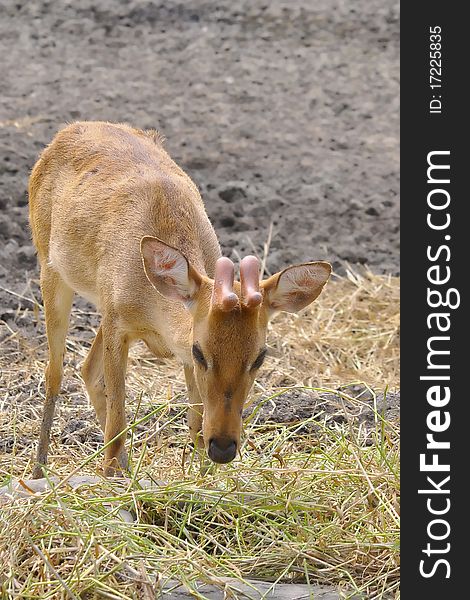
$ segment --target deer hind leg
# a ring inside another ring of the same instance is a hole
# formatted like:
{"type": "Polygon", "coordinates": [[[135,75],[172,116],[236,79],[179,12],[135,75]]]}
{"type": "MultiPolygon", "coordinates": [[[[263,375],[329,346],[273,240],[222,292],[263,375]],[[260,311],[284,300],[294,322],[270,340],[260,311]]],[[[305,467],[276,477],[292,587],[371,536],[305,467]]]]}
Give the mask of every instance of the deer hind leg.
{"type": "Polygon", "coordinates": [[[106,422],[106,391],[104,377],[103,350],[103,333],[101,325],[96,336],[82,368],[82,374],[88,394],[90,400],[95,410],[100,425],[103,432],[105,432],[106,422]]]}
{"type": "Polygon", "coordinates": [[[110,442],[126,428],[125,403],[125,377],[129,347],[129,341],[126,335],[119,331],[116,325],[117,319],[107,318],[102,325],[103,349],[103,365],[106,399],[105,444],[109,444],[105,449],[105,474],[110,477],[128,469],[128,458],[125,449],[125,435],[121,436],[110,442]]]}
{"type": "Polygon", "coordinates": [[[33,472],[33,478],[43,478],[43,466],[47,464],[48,451],[51,431],[57,398],[59,394],[63,375],[63,361],[65,350],[65,344],[74,292],[50,266],[43,265],[41,269],[41,288],[45,313],[46,330],[49,352],[49,360],[45,372],[45,381],[46,393],[41,427],[37,452],[37,460],[33,472]]]}

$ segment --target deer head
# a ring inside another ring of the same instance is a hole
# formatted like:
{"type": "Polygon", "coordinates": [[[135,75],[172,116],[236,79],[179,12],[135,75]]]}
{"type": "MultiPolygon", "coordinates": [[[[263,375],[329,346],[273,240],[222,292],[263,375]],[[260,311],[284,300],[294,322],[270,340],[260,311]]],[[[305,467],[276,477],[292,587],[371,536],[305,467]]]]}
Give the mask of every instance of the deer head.
{"type": "Polygon", "coordinates": [[[263,281],[259,280],[259,260],[253,256],[244,257],[240,265],[240,282],[234,281],[234,263],[223,256],[216,261],[214,280],[198,272],[180,251],[153,237],[146,236],[142,239],[141,250],[146,276],[157,291],[167,298],[183,304],[192,318],[191,348],[194,377],[203,406],[202,434],[207,453],[214,462],[223,463],[232,461],[239,449],[242,426],[242,411],[250,389],[267,353],[266,336],[268,320],[278,311],[298,312],[317,298],[332,272],[328,262],[313,262],[291,266],[263,281]]]}

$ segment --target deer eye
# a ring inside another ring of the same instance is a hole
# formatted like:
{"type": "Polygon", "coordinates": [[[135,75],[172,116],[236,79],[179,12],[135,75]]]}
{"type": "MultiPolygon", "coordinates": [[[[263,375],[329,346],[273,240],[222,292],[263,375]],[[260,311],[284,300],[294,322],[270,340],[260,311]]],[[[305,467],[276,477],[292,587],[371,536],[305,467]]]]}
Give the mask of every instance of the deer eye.
{"type": "Polygon", "coordinates": [[[203,353],[201,349],[198,344],[193,344],[192,349],[192,353],[193,357],[195,360],[197,362],[206,369],[208,368],[206,360],[203,353]]]}
{"type": "Polygon", "coordinates": [[[259,369],[262,365],[265,359],[267,352],[267,348],[263,348],[253,363],[251,367],[251,371],[259,369]]]}

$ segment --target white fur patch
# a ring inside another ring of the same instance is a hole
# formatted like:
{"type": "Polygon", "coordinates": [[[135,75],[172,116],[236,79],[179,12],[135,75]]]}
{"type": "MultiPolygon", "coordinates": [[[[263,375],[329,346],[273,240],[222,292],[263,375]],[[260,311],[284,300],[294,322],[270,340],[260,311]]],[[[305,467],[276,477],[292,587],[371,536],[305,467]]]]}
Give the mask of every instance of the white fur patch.
{"type": "Polygon", "coordinates": [[[144,260],[147,277],[154,287],[165,297],[182,301],[188,306],[197,290],[197,284],[189,275],[188,263],[185,257],[177,250],[168,246],[163,242],[155,238],[144,238],[142,244],[142,252],[144,260]]]}
{"type": "Polygon", "coordinates": [[[279,281],[277,291],[282,294],[286,293],[289,294],[302,293],[310,290],[318,285],[323,285],[325,281],[325,272],[324,268],[318,268],[314,266],[306,266],[302,265],[288,270],[283,274],[279,281]]]}
{"type": "Polygon", "coordinates": [[[164,283],[169,286],[175,286],[182,296],[188,296],[189,287],[188,268],[186,259],[183,256],[169,248],[161,247],[154,255],[154,267],[153,272],[156,278],[160,279],[164,283]]]}
{"type": "Polygon", "coordinates": [[[272,308],[276,310],[282,310],[290,312],[295,312],[303,308],[312,302],[319,294],[323,286],[329,278],[330,272],[328,268],[321,263],[309,265],[301,265],[290,268],[281,274],[277,287],[271,295],[269,299],[272,308]]]}

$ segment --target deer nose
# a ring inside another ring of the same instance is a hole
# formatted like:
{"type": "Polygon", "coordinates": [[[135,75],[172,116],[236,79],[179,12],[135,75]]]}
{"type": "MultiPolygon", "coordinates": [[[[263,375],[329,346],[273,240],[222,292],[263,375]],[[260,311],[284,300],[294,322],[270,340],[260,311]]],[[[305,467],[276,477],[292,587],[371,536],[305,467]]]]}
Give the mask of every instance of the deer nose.
{"type": "Polygon", "coordinates": [[[209,457],[213,462],[222,464],[227,463],[231,461],[235,458],[237,449],[237,445],[235,441],[227,438],[212,438],[209,443],[208,453],[209,457]]]}

